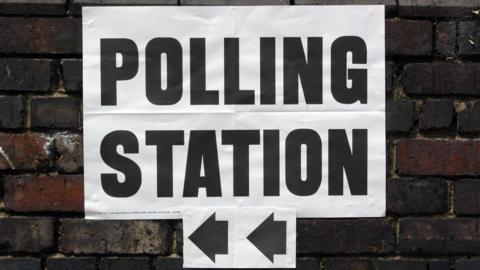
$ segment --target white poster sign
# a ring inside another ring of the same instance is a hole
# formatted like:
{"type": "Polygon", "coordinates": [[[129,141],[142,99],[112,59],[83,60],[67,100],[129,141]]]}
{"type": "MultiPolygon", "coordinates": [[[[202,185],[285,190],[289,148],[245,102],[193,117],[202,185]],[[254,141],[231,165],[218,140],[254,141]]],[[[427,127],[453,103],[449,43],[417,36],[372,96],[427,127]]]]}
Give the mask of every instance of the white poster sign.
{"type": "Polygon", "coordinates": [[[299,217],[379,217],[385,214],[386,151],[385,140],[385,63],[384,6],[324,6],[218,7],[87,7],[83,9],[83,93],[85,164],[85,210],[87,219],[160,219],[181,218],[182,209],[200,207],[277,207],[294,209],[299,217]]]}

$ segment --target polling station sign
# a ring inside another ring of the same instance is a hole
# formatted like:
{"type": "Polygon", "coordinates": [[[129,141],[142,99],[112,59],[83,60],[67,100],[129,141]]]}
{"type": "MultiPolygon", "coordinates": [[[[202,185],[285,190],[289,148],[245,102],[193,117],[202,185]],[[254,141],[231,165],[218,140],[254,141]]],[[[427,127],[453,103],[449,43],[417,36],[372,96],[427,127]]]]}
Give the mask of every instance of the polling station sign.
{"type": "Polygon", "coordinates": [[[221,207],[266,207],[295,209],[297,217],[377,217],[385,214],[385,178],[386,172],[385,119],[384,8],[380,6],[294,6],[218,7],[87,7],[83,9],[83,92],[85,163],[85,209],[87,219],[160,219],[181,218],[182,209],[221,207]]]}

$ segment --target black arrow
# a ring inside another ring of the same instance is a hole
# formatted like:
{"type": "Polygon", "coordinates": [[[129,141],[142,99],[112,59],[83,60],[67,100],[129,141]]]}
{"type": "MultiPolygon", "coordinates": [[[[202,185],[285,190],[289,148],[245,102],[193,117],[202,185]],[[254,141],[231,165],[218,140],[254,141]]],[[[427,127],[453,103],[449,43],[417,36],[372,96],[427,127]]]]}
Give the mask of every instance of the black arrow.
{"type": "Polygon", "coordinates": [[[217,221],[215,212],[210,217],[195,230],[189,237],[190,240],[206,255],[215,263],[215,254],[228,254],[228,221],[217,221]]]}
{"type": "Polygon", "coordinates": [[[273,264],[274,260],[274,254],[286,254],[286,235],[287,221],[274,221],[274,212],[269,217],[262,222],[247,238],[257,249],[259,249],[273,264]]]}

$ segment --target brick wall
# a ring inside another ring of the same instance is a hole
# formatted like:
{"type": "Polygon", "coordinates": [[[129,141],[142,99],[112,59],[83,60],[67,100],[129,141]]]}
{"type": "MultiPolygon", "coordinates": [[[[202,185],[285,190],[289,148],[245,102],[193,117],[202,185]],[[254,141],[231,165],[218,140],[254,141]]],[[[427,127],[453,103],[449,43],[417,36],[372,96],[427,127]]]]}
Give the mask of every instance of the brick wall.
{"type": "Polygon", "coordinates": [[[168,0],[103,0],[0,0],[0,270],[155,270],[179,270],[182,263],[182,227],[180,221],[87,221],[83,219],[83,184],[81,90],[81,4],[105,4],[214,5],[221,4],[316,5],[326,4],[386,4],[387,88],[387,217],[363,219],[307,219],[298,221],[298,268],[304,270],[441,270],[454,269],[463,270],[480,269],[480,179],[480,74],[480,0],[168,0]]]}

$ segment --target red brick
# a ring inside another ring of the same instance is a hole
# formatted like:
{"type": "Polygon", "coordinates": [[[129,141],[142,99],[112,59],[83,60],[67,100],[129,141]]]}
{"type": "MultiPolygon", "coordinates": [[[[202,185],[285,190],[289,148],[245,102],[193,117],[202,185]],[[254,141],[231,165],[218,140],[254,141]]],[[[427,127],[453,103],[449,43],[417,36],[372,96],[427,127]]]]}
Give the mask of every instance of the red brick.
{"type": "Polygon", "coordinates": [[[45,136],[37,133],[13,134],[0,133],[0,147],[2,151],[0,151],[0,170],[9,169],[35,169],[49,166],[51,163],[51,158],[49,154],[50,142],[45,136]]]}
{"type": "Polygon", "coordinates": [[[402,140],[397,142],[397,167],[399,175],[433,175],[456,176],[469,175],[467,176],[480,175],[480,141],[474,140],[402,140]]]}
{"type": "Polygon", "coordinates": [[[72,175],[46,175],[44,176],[9,176],[5,178],[5,199],[4,197],[6,208],[9,210],[24,212],[49,211],[83,211],[83,197],[84,193],[83,180],[82,176],[72,175]]]}

